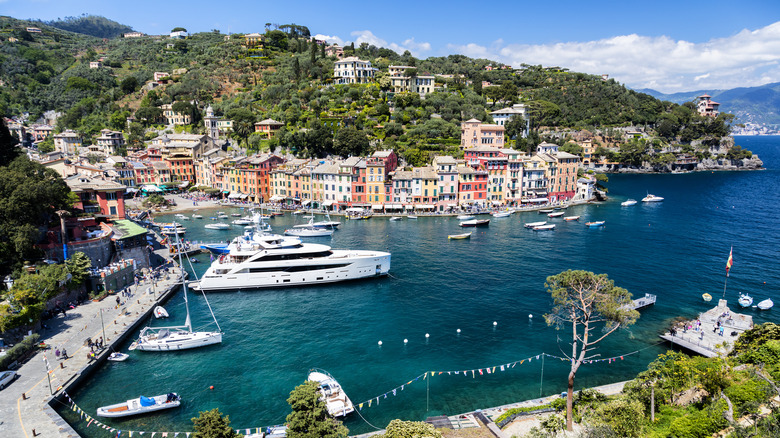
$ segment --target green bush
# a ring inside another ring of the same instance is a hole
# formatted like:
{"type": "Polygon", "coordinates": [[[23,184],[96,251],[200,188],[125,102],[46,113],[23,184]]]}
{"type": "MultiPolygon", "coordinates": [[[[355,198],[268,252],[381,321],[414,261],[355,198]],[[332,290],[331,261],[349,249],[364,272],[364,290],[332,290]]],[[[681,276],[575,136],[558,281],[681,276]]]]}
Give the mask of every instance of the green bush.
{"type": "Polygon", "coordinates": [[[726,402],[723,400],[703,410],[689,409],[687,415],[675,419],[671,424],[668,435],[672,438],[705,438],[709,437],[714,433],[722,429],[728,425],[727,419],[723,418],[723,413],[726,409],[726,402]]]}
{"type": "Polygon", "coordinates": [[[596,406],[595,414],[592,421],[594,425],[606,425],[620,437],[639,437],[642,430],[642,425],[644,417],[644,406],[637,400],[632,400],[621,398],[596,406]]]}
{"type": "Polygon", "coordinates": [[[10,313],[8,306],[3,306],[0,309],[0,332],[6,331],[37,322],[40,318],[45,306],[44,302],[25,305],[21,312],[17,313],[10,313]]]}
{"type": "Polygon", "coordinates": [[[523,407],[513,408],[506,411],[494,420],[495,423],[500,423],[507,418],[513,415],[525,412],[531,412],[551,408],[551,404],[547,404],[545,405],[536,406],[530,407],[523,407]]]}
{"type": "Polygon", "coordinates": [[[723,391],[730,399],[734,406],[735,414],[735,418],[746,414],[753,410],[760,403],[766,401],[769,397],[771,388],[768,383],[762,380],[751,379],[738,384],[733,384],[723,391]]]}
{"type": "Polygon", "coordinates": [[[0,370],[6,369],[9,365],[31,351],[37,348],[38,342],[40,335],[36,333],[34,333],[26,337],[18,344],[6,351],[6,354],[0,358],[0,370]]]}

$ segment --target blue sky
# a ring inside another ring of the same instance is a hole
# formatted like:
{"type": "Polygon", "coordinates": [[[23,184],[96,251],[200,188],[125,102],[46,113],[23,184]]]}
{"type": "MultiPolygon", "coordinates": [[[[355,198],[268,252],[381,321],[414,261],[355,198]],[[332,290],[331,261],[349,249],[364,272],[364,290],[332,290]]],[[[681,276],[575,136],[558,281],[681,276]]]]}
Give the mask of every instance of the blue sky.
{"type": "Polygon", "coordinates": [[[419,58],[457,53],[491,59],[516,66],[521,63],[555,65],[593,74],[605,74],[633,88],[649,87],[665,92],[749,86],[780,81],[780,1],[761,0],[731,1],[594,1],[468,1],[431,2],[399,0],[389,1],[272,1],[230,0],[216,1],[194,0],[188,1],[0,0],[0,14],[20,18],[54,19],[86,13],[104,16],[149,34],[163,34],[178,26],[197,32],[218,29],[224,33],[263,32],[265,22],[280,24],[294,23],[308,26],[312,33],[340,43],[364,41],[401,52],[408,49],[419,58]]]}

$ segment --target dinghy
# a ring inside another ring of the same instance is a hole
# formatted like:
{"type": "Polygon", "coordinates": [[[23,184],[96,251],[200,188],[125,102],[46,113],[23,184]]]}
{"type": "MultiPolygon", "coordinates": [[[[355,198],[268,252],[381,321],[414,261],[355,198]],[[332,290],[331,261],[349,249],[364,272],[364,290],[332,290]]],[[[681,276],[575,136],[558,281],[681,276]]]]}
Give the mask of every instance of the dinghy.
{"type": "Polygon", "coordinates": [[[161,306],[156,306],[153,312],[156,319],[164,318],[168,318],[169,316],[168,311],[167,313],[166,309],[161,306]]]}
{"type": "Polygon", "coordinates": [[[97,415],[104,417],[122,417],[147,413],[168,409],[180,406],[181,402],[181,398],[175,393],[168,394],[149,397],[140,396],[139,398],[128,400],[124,402],[97,408],[97,415]]]}

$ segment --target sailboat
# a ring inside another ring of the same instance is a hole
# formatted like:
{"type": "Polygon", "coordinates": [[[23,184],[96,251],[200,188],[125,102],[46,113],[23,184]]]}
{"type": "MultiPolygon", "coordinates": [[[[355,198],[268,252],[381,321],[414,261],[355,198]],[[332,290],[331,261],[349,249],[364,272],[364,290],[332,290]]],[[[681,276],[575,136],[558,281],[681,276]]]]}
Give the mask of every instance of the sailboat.
{"type": "MultiPolygon", "coordinates": [[[[209,309],[211,313],[218,330],[213,332],[194,332],[192,328],[188,302],[187,289],[187,285],[182,274],[182,286],[184,294],[186,313],[186,318],[184,326],[160,327],[146,327],[141,330],[139,338],[130,345],[129,350],[154,351],[175,351],[196,348],[214,344],[222,343],[222,333],[218,323],[209,304],[209,309]]],[[[179,265],[183,268],[181,256],[181,251],[179,251],[179,265]]],[[[177,245],[180,243],[177,238],[177,245]]]]}

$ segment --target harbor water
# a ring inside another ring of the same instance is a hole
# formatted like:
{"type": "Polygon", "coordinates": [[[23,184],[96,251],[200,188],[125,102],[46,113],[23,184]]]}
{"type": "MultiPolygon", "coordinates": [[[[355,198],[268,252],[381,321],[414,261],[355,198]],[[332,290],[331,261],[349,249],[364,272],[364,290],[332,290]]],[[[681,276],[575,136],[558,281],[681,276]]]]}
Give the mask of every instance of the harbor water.
{"type": "MultiPolygon", "coordinates": [[[[752,315],[755,322],[780,322],[780,310],[737,309],[738,293],[750,293],[756,303],[768,297],[780,303],[780,274],[775,266],[780,254],[780,137],[736,137],[736,143],[760,155],[766,171],[697,173],[666,175],[609,175],[609,202],[568,208],[566,215],[581,215],[579,222],[550,219],[557,229],[538,233],[524,228],[523,223],[548,219],[533,211],[491,220],[489,227],[475,229],[470,240],[448,240],[446,235],[463,232],[455,218],[421,216],[416,220],[388,221],[386,217],[354,222],[344,220],[332,237],[304,239],[338,248],[384,250],[393,253],[390,277],[314,287],[209,293],[208,298],[224,333],[222,345],[173,353],[131,352],[129,361],[107,364],[70,396],[92,417],[98,407],[137,397],[176,392],[183,397],[181,408],[136,418],[100,420],[121,431],[192,432],[191,420],[200,411],[219,408],[237,430],[283,423],[290,410],[286,400],[293,388],[304,381],[310,368],[323,368],[337,378],[354,403],[366,402],[358,415],[353,414],[344,422],[354,434],[385,426],[391,419],[422,420],[432,415],[450,415],[561,392],[566,386],[567,362],[537,354],[561,355],[570,350],[570,332],[546,326],[543,316],[553,304],[544,286],[546,278],[571,268],[604,273],[635,296],[657,294],[657,305],[641,310],[641,318],[630,329],[610,335],[598,348],[599,357],[617,359],[584,365],[577,374],[576,389],[630,379],[667,348],[657,337],[677,317],[692,317],[711,308],[724,292],[725,264],[732,246],[734,262],[725,295],[731,309],[752,315]],[[648,192],[665,198],[665,202],[622,207],[620,201],[643,198],[648,192]],[[604,228],[587,229],[585,221],[606,220],[604,228]],[[700,295],[708,291],[715,301],[705,304],[700,295]],[[485,373],[452,373],[483,369],[485,373]],[[501,372],[500,365],[515,364],[501,372]],[[428,371],[426,379],[413,380],[428,371]]],[[[241,233],[241,226],[227,232],[202,228],[217,211],[199,210],[205,219],[184,221],[187,240],[222,241],[241,233]]],[[[214,328],[202,296],[190,292],[190,307],[195,328],[214,328]]],[[[63,405],[59,412],[85,437],[109,436],[108,430],[91,427],[63,405]]],[[[164,325],[183,324],[185,313],[181,291],[165,306],[172,317],[164,325]]],[[[269,220],[276,233],[302,220],[289,214],[269,220]]],[[[201,274],[210,263],[208,254],[196,256],[195,273],[201,274]]],[[[159,216],[156,221],[172,221],[173,216],[159,216]]],[[[226,213],[241,212],[234,208],[223,208],[226,213]]]]}

